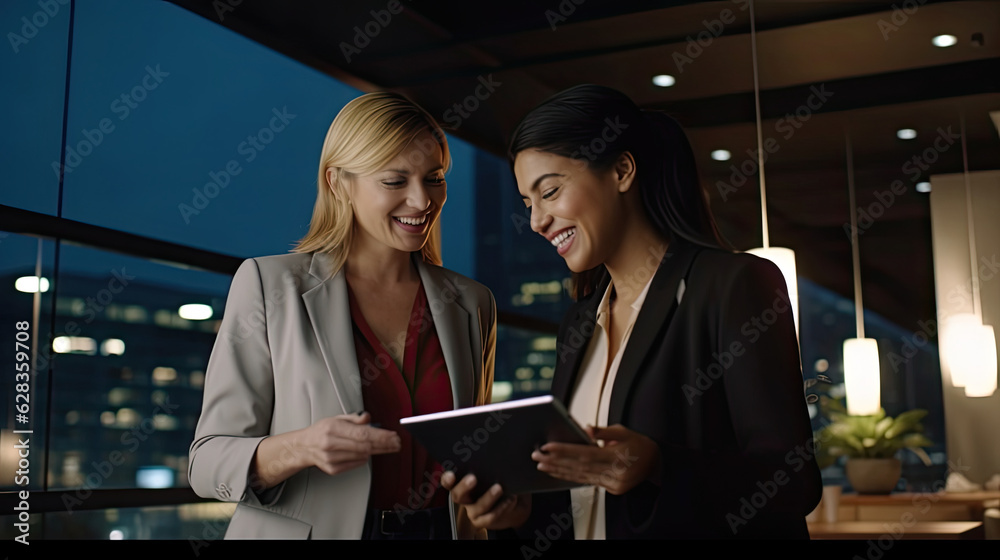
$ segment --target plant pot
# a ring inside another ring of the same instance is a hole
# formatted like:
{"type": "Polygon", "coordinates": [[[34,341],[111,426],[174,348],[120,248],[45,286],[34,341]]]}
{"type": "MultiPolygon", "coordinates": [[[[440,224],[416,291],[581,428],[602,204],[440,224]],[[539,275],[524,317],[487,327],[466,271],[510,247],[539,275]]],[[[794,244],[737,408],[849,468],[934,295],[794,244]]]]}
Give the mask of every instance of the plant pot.
{"type": "Polygon", "coordinates": [[[874,459],[870,458],[849,458],[846,464],[846,475],[855,491],[859,494],[889,494],[896,486],[901,475],[901,462],[895,458],[874,459]]]}

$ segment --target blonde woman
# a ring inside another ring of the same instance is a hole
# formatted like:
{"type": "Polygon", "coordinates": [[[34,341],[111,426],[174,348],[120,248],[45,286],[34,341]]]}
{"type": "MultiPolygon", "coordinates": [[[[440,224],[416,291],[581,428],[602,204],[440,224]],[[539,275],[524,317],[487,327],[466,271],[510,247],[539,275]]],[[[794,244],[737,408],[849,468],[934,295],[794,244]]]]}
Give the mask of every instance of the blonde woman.
{"type": "Polygon", "coordinates": [[[402,417],[489,403],[491,397],[496,333],[495,299],[487,288],[441,266],[439,216],[446,199],[445,173],[451,165],[448,144],[439,126],[428,113],[401,95],[371,92],[348,103],[333,121],[323,146],[318,175],[318,194],[310,229],[291,254],[246,259],[234,276],[221,328],[208,365],[202,414],[190,450],[189,482],[199,495],[238,503],[226,538],[443,539],[485,537],[471,526],[462,506],[455,506],[440,485],[441,469],[398,423],[402,417]]]}

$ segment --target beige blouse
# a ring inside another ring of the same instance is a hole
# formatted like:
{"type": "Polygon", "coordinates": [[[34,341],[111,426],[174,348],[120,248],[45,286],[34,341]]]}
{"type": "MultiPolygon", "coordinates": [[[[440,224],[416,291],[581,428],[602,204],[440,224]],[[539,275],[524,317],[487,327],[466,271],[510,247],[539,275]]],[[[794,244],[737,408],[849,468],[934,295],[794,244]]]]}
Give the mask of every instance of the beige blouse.
{"type": "MultiPolygon", "coordinates": [[[[610,400],[612,389],[619,365],[637,317],[652,281],[652,276],[631,307],[623,339],[609,366],[610,335],[608,325],[610,300],[613,288],[613,281],[608,287],[598,307],[596,326],[581,364],[577,384],[570,400],[569,413],[580,425],[607,426],[610,400]]],[[[605,488],[596,486],[586,486],[571,489],[572,509],[574,513],[574,531],[576,539],[605,539],[605,488]]]]}

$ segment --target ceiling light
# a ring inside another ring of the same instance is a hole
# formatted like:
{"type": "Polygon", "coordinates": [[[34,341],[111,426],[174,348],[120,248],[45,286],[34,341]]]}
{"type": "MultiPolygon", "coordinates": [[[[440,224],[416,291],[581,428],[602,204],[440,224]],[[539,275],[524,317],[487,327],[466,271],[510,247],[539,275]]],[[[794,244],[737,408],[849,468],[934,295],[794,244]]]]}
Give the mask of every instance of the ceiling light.
{"type": "Polygon", "coordinates": [[[715,150],[711,152],[711,159],[718,161],[727,161],[731,158],[731,154],[728,150],[718,149],[720,150],[715,150]]]}
{"type": "Polygon", "coordinates": [[[672,86],[677,82],[673,76],[665,74],[660,74],[662,75],[657,75],[652,78],[654,85],[661,87],[668,87],[672,86]]]}
{"type": "Polygon", "coordinates": [[[899,139],[908,140],[913,139],[917,136],[917,132],[913,129],[906,128],[904,129],[899,129],[896,134],[899,139]]]}
{"type": "Polygon", "coordinates": [[[916,184],[916,191],[922,193],[929,193],[931,190],[931,183],[924,181],[925,182],[920,182],[916,184]]]}
{"type": "Polygon", "coordinates": [[[184,304],[179,309],[178,314],[181,318],[189,320],[204,320],[212,317],[212,307],[204,304],[184,304]]]}
{"type": "Polygon", "coordinates": [[[949,47],[955,45],[957,42],[957,38],[953,35],[944,34],[936,36],[932,40],[932,44],[938,47],[949,47]]]}

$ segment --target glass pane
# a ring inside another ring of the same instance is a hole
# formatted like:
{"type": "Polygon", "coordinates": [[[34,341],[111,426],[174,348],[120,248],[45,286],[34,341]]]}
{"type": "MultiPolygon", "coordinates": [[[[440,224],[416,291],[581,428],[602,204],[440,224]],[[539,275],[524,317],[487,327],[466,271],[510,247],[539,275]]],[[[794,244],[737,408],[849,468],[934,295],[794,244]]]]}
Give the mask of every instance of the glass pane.
{"type": "Polygon", "coordinates": [[[556,361],[556,336],[501,325],[498,330],[495,377],[492,402],[518,399],[548,393],[550,389],[556,361]]]}
{"type": "Polygon", "coordinates": [[[203,375],[221,317],[230,280],[228,275],[175,268],[130,257],[79,247],[63,246],[56,306],[55,364],[51,425],[50,489],[69,488],[81,489],[74,497],[82,500],[91,489],[146,487],[155,488],[186,486],[188,449],[201,408],[203,375]],[[209,315],[204,320],[188,314],[180,306],[194,304],[209,315]]]}
{"type": "MultiPolygon", "coordinates": [[[[876,339],[878,344],[881,385],[881,405],[890,417],[914,408],[927,409],[929,413],[923,422],[925,434],[934,444],[925,449],[934,464],[926,467],[916,455],[906,450],[899,455],[903,464],[903,474],[899,489],[910,491],[937,491],[931,484],[945,477],[947,465],[940,364],[934,321],[924,322],[919,329],[910,332],[869,309],[865,309],[865,337],[876,339]]],[[[843,340],[856,337],[854,302],[800,277],[799,285],[801,329],[800,342],[804,378],[811,380],[822,374],[830,379],[830,383],[818,383],[807,390],[809,394],[839,399],[845,396],[844,381],[843,340]]],[[[823,470],[824,479],[830,483],[848,484],[841,466],[836,464],[823,470]]],[[[815,402],[809,406],[814,429],[818,430],[829,422],[815,402]]]]}
{"type": "Polygon", "coordinates": [[[8,130],[17,132],[0,135],[0,176],[3,180],[0,190],[0,204],[51,214],[57,213],[58,174],[62,133],[69,17],[69,5],[66,1],[10,0],[0,3],[0,19],[8,43],[0,50],[0,73],[5,85],[0,90],[0,106],[4,107],[3,121],[8,130]]]}
{"type": "Polygon", "coordinates": [[[360,92],[175,5],[154,0],[118,1],[77,4],[67,143],[79,156],[67,161],[64,214],[67,218],[244,257],[285,252],[306,232],[316,194],[318,154],[330,122],[342,106],[360,92]]]}
{"type": "Polygon", "coordinates": [[[4,397],[0,403],[2,426],[0,433],[0,490],[38,490],[43,489],[47,447],[45,437],[50,357],[49,353],[51,329],[54,257],[54,243],[20,235],[0,231],[0,345],[0,367],[9,372],[0,382],[4,397]]]}
{"type": "Polygon", "coordinates": [[[564,261],[546,239],[530,228],[530,215],[519,195],[514,177],[506,160],[480,151],[476,159],[476,178],[478,189],[476,224],[477,232],[477,277],[484,280],[494,292],[499,310],[528,315],[559,323],[572,301],[567,290],[571,273],[564,261]]]}
{"type": "MultiPolygon", "coordinates": [[[[72,511],[30,515],[29,526],[29,542],[36,540],[68,539],[91,540],[189,540],[195,553],[223,537],[235,507],[236,503],[205,502],[171,506],[72,511]]],[[[10,541],[19,534],[15,530],[11,515],[0,516],[3,526],[0,530],[0,538],[10,541]]]]}

